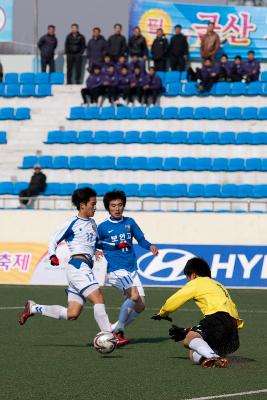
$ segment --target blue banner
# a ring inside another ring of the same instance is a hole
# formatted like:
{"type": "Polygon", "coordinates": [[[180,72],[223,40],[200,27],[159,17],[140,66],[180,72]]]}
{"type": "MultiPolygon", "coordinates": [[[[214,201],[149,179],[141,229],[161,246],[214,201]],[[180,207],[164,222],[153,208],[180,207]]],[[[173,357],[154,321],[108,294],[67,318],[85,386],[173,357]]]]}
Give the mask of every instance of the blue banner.
{"type": "Polygon", "coordinates": [[[245,288],[267,288],[267,246],[238,246],[216,245],[171,245],[163,244],[158,246],[159,250],[159,254],[155,257],[150,253],[136,245],[135,248],[140,277],[143,285],[154,286],[183,286],[187,281],[183,273],[186,262],[193,257],[200,257],[205,259],[211,267],[212,277],[220,282],[227,287],[245,288]]]}
{"type": "Polygon", "coordinates": [[[187,37],[190,48],[190,59],[200,59],[200,42],[201,38],[206,32],[208,21],[214,22],[216,31],[220,37],[221,43],[221,53],[226,53],[232,60],[237,54],[246,57],[248,50],[254,50],[258,59],[262,60],[267,58],[267,27],[266,22],[267,8],[261,7],[241,7],[229,6],[180,4],[147,0],[132,0],[132,5],[130,17],[130,36],[135,26],[139,26],[147,40],[150,47],[156,35],[156,30],[161,27],[169,39],[174,32],[174,28],[177,23],[183,26],[183,32],[187,37]]]}
{"type": "Polygon", "coordinates": [[[1,42],[5,42],[12,41],[13,35],[13,0],[0,0],[0,40],[1,42]]]}

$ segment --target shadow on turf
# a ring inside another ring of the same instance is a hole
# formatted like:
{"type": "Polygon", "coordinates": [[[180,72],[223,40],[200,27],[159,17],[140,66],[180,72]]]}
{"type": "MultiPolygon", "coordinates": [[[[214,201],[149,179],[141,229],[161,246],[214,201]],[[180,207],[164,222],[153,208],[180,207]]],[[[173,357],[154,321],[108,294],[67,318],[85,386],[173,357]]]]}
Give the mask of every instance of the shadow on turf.
{"type": "Polygon", "coordinates": [[[147,338],[148,337],[144,338],[130,339],[130,344],[137,344],[144,343],[149,344],[158,343],[166,341],[170,339],[169,337],[161,337],[147,338]]]}
{"type": "Polygon", "coordinates": [[[231,364],[245,364],[253,362],[257,362],[256,361],[255,359],[239,356],[230,356],[228,357],[231,364]]]}

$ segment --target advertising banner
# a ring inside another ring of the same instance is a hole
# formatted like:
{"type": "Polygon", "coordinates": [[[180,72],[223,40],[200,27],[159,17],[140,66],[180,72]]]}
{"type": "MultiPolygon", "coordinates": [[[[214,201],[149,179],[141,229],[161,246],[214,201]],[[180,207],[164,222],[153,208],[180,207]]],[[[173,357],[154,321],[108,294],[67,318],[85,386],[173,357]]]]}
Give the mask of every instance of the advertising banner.
{"type": "Polygon", "coordinates": [[[13,35],[13,0],[0,0],[0,40],[1,42],[5,42],[12,41],[13,35]]]}
{"type": "Polygon", "coordinates": [[[158,28],[162,28],[169,39],[174,32],[175,25],[180,24],[183,28],[183,32],[187,37],[190,47],[190,59],[200,59],[200,39],[206,32],[208,21],[215,23],[215,30],[220,37],[222,47],[221,52],[228,54],[229,58],[234,58],[237,54],[246,57],[248,50],[254,50],[257,58],[262,60],[267,59],[267,27],[266,22],[267,8],[261,7],[245,7],[210,5],[188,4],[184,4],[147,0],[132,0],[132,5],[130,17],[130,27],[129,31],[131,35],[135,26],[140,27],[150,47],[154,39],[158,28]]]}

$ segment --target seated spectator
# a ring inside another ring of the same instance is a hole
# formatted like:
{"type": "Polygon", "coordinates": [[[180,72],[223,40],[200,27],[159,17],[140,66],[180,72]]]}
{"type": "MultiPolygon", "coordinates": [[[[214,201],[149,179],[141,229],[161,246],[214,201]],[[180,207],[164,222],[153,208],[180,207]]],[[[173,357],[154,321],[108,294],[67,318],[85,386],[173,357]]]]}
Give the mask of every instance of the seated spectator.
{"type": "Polygon", "coordinates": [[[150,67],[147,75],[145,76],[143,90],[144,103],[148,106],[149,104],[149,99],[152,98],[152,102],[154,106],[155,105],[160,94],[164,92],[164,90],[161,79],[156,73],[156,71],[155,67],[150,67]]]}
{"type": "Polygon", "coordinates": [[[166,71],[167,63],[168,43],[167,39],[164,34],[163,30],[160,28],[158,29],[157,30],[156,37],[152,43],[151,52],[152,57],[156,71],[166,71]]]}
{"type": "Polygon", "coordinates": [[[139,58],[143,58],[145,62],[147,59],[148,54],[148,50],[146,41],[145,37],[141,34],[141,30],[138,26],[134,28],[134,30],[133,35],[130,37],[128,45],[130,57],[132,58],[135,56],[139,58]]]}
{"type": "Polygon", "coordinates": [[[109,66],[111,65],[115,65],[114,64],[111,60],[110,56],[109,55],[105,55],[104,57],[104,61],[102,65],[101,70],[102,74],[106,74],[109,66]]]}
{"type": "Polygon", "coordinates": [[[231,74],[232,64],[233,63],[229,62],[228,57],[226,54],[223,54],[220,59],[220,61],[217,65],[219,74],[219,81],[227,81],[229,82],[231,80],[230,76],[231,74]]]}
{"type": "Polygon", "coordinates": [[[233,82],[241,82],[243,78],[244,72],[244,67],[242,61],[242,57],[238,55],[239,56],[236,56],[231,66],[230,75],[230,80],[233,82]]]}
{"type": "Polygon", "coordinates": [[[115,66],[117,73],[120,73],[121,69],[126,66],[128,67],[127,61],[125,56],[123,55],[124,56],[120,56],[117,63],[116,62],[115,66]]]}
{"type": "Polygon", "coordinates": [[[114,105],[117,99],[118,83],[119,82],[117,73],[116,72],[115,67],[114,65],[110,65],[107,69],[107,73],[103,76],[103,94],[108,97],[109,101],[112,105],[114,105]]]}
{"type": "Polygon", "coordinates": [[[145,62],[136,55],[133,55],[130,63],[129,64],[129,69],[132,74],[134,72],[134,67],[140,67],[143,74],[146,74],[145,62]]]}
{"type": "Polygon", "coordinates": [[[130,85],[131,89],[130,94],[132,101],[136,96],[139,103],[140,104],[142,103],[143,93],[143,87],[145,83],[145,75],[141,72],[141,68],[140,67],[136,67],[134,68],[134,72],[131,76],[131,81],[130,85]]]}
{"type": "Polygon", "coordinates": [[[92,71],[87,79],[86,84],[86,88],[81,89],[81,93],[83,100],[83,105],[88,105],[90,102],[93,106],[94,105],[98,104],[98,100],[101,95],[103,91],[102,89],[103,77],[101,73],[101,67],[99,66],[94,66],[92,71]]]}
{"type": "Polygon", "coordinates": [[[199,92],[203,92],[210,91],[213,85],[213,84],[217,82],[219,77],[218,69],[212,63],[212,58],[208,58],[204,60],[202,68],[200,70],[200,83],[198,87],[199,92]]]}
{"type": "Polygon", "coordinates": [[[31,199],[28,198],[39,196],[38,195],[46,190],[46,176],[41,170],[40,164],[36,164],[34,167],[34,172],[32,176],[28,187],[20,192],[19,195],[20,206],[25,207],[31,203],[31,199]]]}
{"type": "Polygon", "coordinates": [[[89,69],[91,70],[94,65],[101,65],[103,62],[104,55],[106,50],[107,43],[105,39],[101,34],[101,29],[97,27],[95,27],[92,32],[92,36],[87,45],[87,56],[89,63],[89,69]]]}
{"type": "Polygon", "coordinates": [[[131,75],[129,71],[127,66],[123,66],[120,71],[119,78],[118,89],[119,93],[122,98],[118,100],[118,105],[125,105],[133,102],[131,94],[131,90],[130,86],[131,80],[131,75]]]}
{"type": "Polygon", "coordinates": [[[246,62],[244,62],[244,78],[247,83],[251,82],[252,81],[256,81],[259,79],[260,69],[260,63],[259,61],[255,59],[255,52],[253,51],[249,51],[248,54],[248,58],[246,62]]]}

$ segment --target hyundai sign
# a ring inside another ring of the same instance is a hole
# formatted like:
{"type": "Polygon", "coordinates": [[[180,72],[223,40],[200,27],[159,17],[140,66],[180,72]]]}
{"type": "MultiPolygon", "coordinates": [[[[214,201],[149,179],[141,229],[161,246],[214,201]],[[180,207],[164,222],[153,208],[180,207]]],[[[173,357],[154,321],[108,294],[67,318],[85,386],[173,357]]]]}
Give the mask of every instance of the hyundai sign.
{"type": "Polygon", "coordinates": [[[248,246],[214,245],[158,245],[159,250],[159,254],[155,257],[150,253],[136,245],[135,248],[139,273],[143,285],[148,286],[181,286],[185,284],[187,280],[183,273],[184,266],[189,259],[193,257],[200,257],[205,259],[211,267],[212,277],[220,282],[227,287],[246,288],[267,288],[267,246],[248,246]]]}

